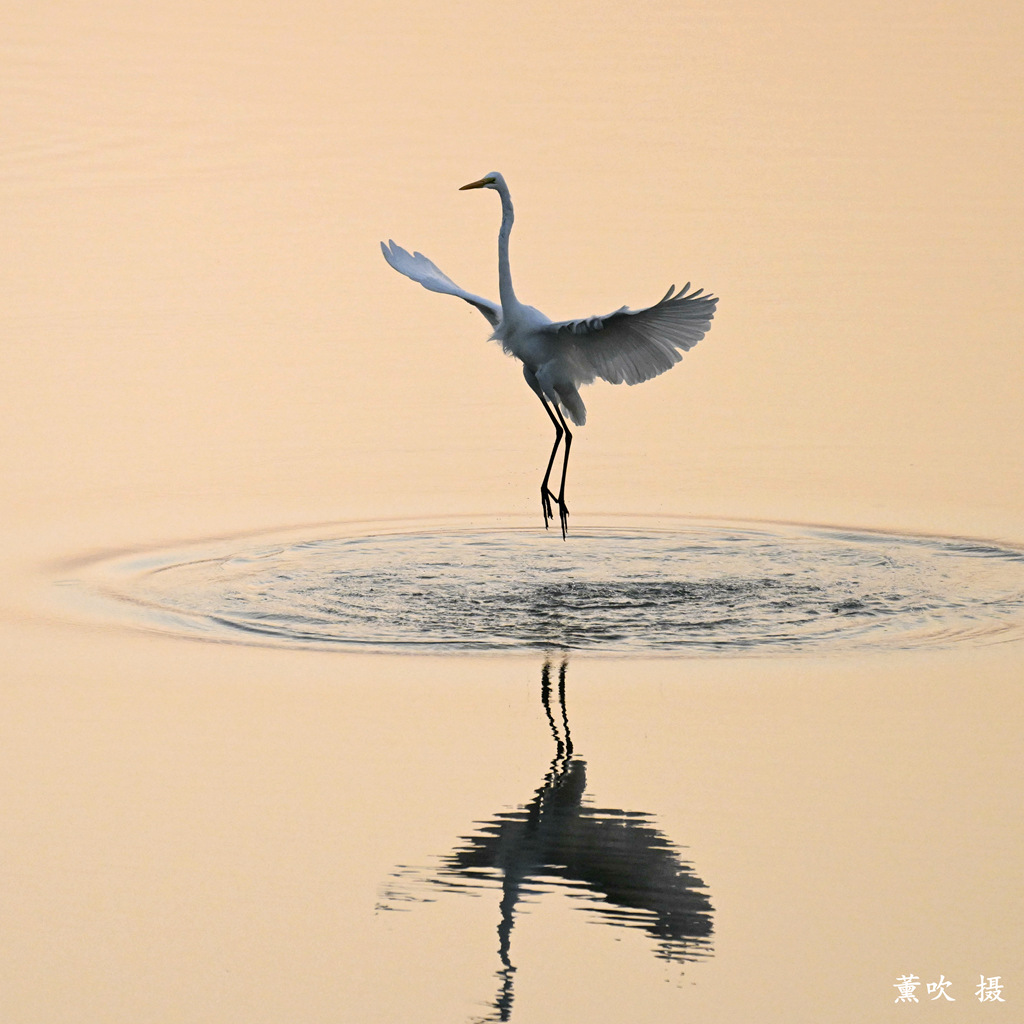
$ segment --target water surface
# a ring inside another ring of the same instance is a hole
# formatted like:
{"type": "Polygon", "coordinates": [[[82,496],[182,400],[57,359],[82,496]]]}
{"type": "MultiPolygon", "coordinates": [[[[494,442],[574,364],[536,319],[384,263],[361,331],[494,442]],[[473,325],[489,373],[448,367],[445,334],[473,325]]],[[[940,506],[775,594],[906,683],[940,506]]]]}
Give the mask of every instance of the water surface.
{"type": "Polygon", "coordinates": [[[575,531],[568,542],[532,528],[468,528],[452,521],[406,530],[380,523],[281,540],[246,537],[194,548],[132,555],[86,567],[85,587],[114,599],[105,606],[110,614],[149,627],[201,638],[277,645],[435,652],[490,652],[556,649],[625,655],[793,654],[802,652],[875,651],[1006,641],[1024,636],[1024,553],[1015,547],[968,539],[897,535],[832,527],[679,521],[672,527],[599,525],[575,531]]]}

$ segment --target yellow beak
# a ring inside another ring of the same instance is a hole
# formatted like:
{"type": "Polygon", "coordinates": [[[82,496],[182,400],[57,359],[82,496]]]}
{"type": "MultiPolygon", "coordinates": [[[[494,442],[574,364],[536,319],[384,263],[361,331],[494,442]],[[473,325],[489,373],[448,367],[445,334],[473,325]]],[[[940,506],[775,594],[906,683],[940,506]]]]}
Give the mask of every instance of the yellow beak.
{"type": "Polygon", "coordinates": [[[459,190],[466,190],[470,189],[481,188],[493,183],[495,179],[492,177],[485,177],[477,181],[461,186],[459,190]]]}

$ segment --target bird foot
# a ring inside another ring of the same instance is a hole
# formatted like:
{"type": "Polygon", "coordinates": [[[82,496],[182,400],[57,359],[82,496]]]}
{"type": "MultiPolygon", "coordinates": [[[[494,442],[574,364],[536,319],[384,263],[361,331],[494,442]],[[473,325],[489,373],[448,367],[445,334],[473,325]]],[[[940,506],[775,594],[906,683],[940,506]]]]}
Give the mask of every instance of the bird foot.
{"type": "Polygon", "coordinates": [[[554,522],[553,502],[557,505],[562,535],[565,541],[567,534],[567,526],[569,511],[562,495],[557,496],[546,487],[542,487],[541,492],[542,513],[544,518],[544,523],[546,530],[550,521],[554,522]]]}
{"type": "Polygon", "coordinates": [[[542,486],[541,491],[542,515],[543,515],[545,528],[547,529],[549,520],[554,521],[554,516],[551,501],[558,501],[557,497],[547,488],[542,486]]]}

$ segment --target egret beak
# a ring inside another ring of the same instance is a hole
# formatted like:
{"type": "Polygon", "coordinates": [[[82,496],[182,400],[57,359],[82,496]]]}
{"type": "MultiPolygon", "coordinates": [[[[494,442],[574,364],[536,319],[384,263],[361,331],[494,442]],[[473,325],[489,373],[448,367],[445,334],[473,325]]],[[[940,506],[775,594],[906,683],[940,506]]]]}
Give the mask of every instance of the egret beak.
{"type": "Polygon", "coordinates": [[[479,180],[460,187],[459,190],[465,190],[485,187],[495,181],[494,177],[485,177],[479,180]]]}

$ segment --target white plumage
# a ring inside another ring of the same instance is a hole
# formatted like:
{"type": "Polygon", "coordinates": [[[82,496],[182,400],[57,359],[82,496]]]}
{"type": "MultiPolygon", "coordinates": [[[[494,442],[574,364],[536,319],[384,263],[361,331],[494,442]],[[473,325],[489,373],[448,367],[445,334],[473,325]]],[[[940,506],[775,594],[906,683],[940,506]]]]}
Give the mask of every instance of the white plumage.
{"type": "Polygon", "coordinates": [[[499,341],[506,353],[522,361],[525,380],[539,397],[557,432],[541,487],[542,510],[546,527],[553,516],[551,501],[557,502],[563,539],[566,535],[568,512],[564,497],[566,472],[572,435],[562,416],[563,410],[578,426],[586,422],[586,408],[577,388],[599,377],[611,383],[637,384],[667,371],[708,332],[718,299],[699,290],[690,293],[688,284],[678,292],[673,285],[658,304],[636,311],[625,306],[604,316],[554,322],[539,311],[518,301],[513,288],[509,260],[509,238],[515,213],[503,175],[494,172],[462,189],[488,188],[498,191],[503,209],[498,245],[499,304],[460,288],[430,260],[419,252],[411,253],[391,241],[381,245],[385,259],[396,270],[430,290],[460,297],[477,308],[494,328],[490,339],[499,341]],[[563,433],[565,440],[561,485],[557,496],[548,489],[551,470],[563,433]]]}

